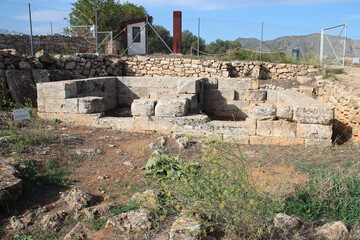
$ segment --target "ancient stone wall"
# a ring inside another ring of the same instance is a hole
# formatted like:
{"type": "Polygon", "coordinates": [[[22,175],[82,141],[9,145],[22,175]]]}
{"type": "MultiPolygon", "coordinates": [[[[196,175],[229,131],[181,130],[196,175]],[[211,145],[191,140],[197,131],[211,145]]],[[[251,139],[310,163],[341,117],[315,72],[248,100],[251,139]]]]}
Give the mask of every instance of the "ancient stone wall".
{"type": "Polygon", "coordinates": [[[340,132],[338,133],[348,138],[352,138],[355,140],[360,141],[360,96],[359,92],[356,92],[345,85],[340,83],[329,80],[318,81],[319,89],[319,99],[324,102],[335,108],[335,120],[334,124],[335,128],[340,132]]]}
{"type": "Polygon", "coordinates": [[[161,77],[105,77],[68,81],[37,83],[38,103],[38,113],[40,117],[50,119],[57,118],[64,122],[95,127],[107,127],[127,131],[156,131],[162,133],[188,134],[205,137],[212,136],[234,139],[242,144],[289,145],[299,145],[325,147],[331,146],[332,126],[334,114],[333,108],[293,90],[259,90],[259,80],[255,79],[233,78],[219,79],[199,78],[161,77]]]}
{"type": "MultiPolygon", "coordinates": [[[[85,39],[82,37],[68,36],[56,34],[54,35],[34,35],[33,38],[34,52],[38,51],[43,49],[51,53],[73,54],[76,53],[96,53],[96,48],[95,39],[85,39]]],[[[30,35],[2,34],[0,34],[0,49],[16,49],[18,52],[30,54],[31,52],[30,39],[30,35]]]]}
{"type": "Polygon", "coordinates": [[[259,62],[224,61],[194,59],[186,58],[159,58],[143,56],[123,57],[125,63],[125,76],[168,76],[191,77],[224,77],[250,77],[260,79],[280,79],[284,80],[293,79],[296,77],[312,77],[318,74],[318,69],[311,65],[305,65],[283,64],[259,62]]]}
{"type": "MultiPolygon", "coordinates": [[[[13,100],[17,103],[22,104],[27,101],[36,101],[36,92],[35,85],[39,82],[49,82],[53,81],[66,80],[104,76],[119,76],[123,75],[123,61],[116,58],[112,58],[105,56],[100,56],[95,54],[83,53],[72,55],[56,55],[53,57],[42,51],[38,52],[34,58],[25,56],[6,50],[0,50],[0,91],[3,93],[9,91],[13,100]]],[[[2,93],[0,96],[5,96],[2,93]]]]}

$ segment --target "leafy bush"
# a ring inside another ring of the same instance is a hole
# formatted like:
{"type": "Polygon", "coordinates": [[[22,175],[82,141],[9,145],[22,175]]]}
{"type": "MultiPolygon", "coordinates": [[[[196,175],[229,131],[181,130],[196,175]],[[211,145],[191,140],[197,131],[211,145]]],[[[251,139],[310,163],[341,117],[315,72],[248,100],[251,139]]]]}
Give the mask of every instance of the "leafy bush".
{"type": "Polygon", "coordinates": [[[203,224],[208,231],[213,231],[224,230],[232,232],[236,236],[242,238],[262,238],[271,228],[271,221],[274,213],[282,210],[282,198],[271,196],[262,192],[253,180],[249,171],[245,156],[236,148],[229,143],[213,139],[207,142],[207,149],[201,158],[202,167],[201,170],[181,172],[181,177],[171,178],[160,178],[162,186],[166,193],[167,199],[166,204],[181,212],[191,215],[202,216],[203,224]]]}
{"type": "Polygon", "coordinates": [[[154,176],[160,179],[165,180],[174,180],[191,172],[195,172],[198,167],[198,163],[193,162],[187,163],[181,161],[179,156],[172,157],[167,155],[163,155],[159,156],[152,155],[149,159],[145,166],[145,174],[154,176]]]}
{"type": "Polygon", "coordinates": [[[287,213],[292,214],[307,220],[313,221],[319,224],[329,221],[336,220],[344,221],[349,224],[354,224],[359,223],[360,217],[360,178],[354,175],[346,175],[340,170],[332,172],[321,172],[317,174],[306,184],[298,187],[293,195],[287,197],[285,209],[287,213]]]}

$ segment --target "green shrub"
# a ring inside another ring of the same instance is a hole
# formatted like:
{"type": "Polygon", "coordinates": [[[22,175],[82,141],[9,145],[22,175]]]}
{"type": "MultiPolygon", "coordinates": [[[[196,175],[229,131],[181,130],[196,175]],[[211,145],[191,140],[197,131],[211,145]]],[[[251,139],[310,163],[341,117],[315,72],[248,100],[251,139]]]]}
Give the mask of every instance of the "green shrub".
{"type": "Polygon", "coordinates": [[[180,160],[180,156],[176,156],[174,157],[166,155],[157,156],[152,155],[149,159],[145,166],[145,174],[154,176],[160,179],[174,180],[190,172],[195,171],[198,167],[198,163],[194,162],[185,163],[180,160]]]}
{"type": "Polygon", "coordinates": [[[306,184],[300,186],[296,189],[295,193],[287,197],[285,208],[286,212],[307,220],[313,221],[318,224],[321,224],[328,221],[344,221],[349,224],[354,224],[359,223],[360,217],[360,177],[353,175],[345,175],[341,170],[330,172],[319,172],[306,184]]]}
{"type": "Polygon", "coordinates": [[[213,139],[207,142],[207,149],[201,159],[202,168],[200,169],[183,172],[180,177],[172,178],[160,178],[162,185],[167,197],[167,205],[172,207],[177,210],[189,215],[203,216],[203,224],[207,231],[211,231],[226,230],[241,238],[261,238],[272,228],[270,223],[275,213],[282,210],[282,198],[272,196],[261,191],[251,177],[246,160],[246,156],[242,155],[237,147],[235,151],[233,145],[229,143],[213,139]]]}
{"type": "Polygon", "coordinates": [[[125,204],[119,204],[111,207],[111,215],[114,216],[131,211],[137,210],[141,207],[140,206],[137,202],[132,201],[125,204]]]}

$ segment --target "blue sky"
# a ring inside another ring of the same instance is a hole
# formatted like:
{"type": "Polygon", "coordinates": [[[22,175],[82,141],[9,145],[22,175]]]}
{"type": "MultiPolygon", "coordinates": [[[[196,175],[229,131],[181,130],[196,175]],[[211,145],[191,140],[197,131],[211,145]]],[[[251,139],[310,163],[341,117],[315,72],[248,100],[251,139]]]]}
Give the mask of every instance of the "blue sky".
{"type": "MultiPolygon", "coordinates": [[[[268,40],[287,35],[305,35],[319,32],[323,28],[345,23],[348,23],[348,38],[360,40],[360,0],[250,0],[168,0],[129,0],[129,2],[144,6],[154,19],[153,24],[162,25],[172,32],[172,11],[177,10],[182,11],[183,22],[182,29],[189,30],[197,36],[198,28],[198,21],[200,17],[200,35],[208,43],[219,38],[223,40],[234,40],[239,37],[249,38],[253,37],[260,39],[261,33],[261,22],[264,22],[263,39],[268,40]]],[[[51,33],[50,22],[52,22],[53,32],[61,32],[69,23],[63,20],[71,10],[73,0],[0,0],[1,5],[0,12],[0,28],[17,31],[28,34],[29,30],[28,13],[28,3],[31,3],[33,24],[33,30],[35,34],[51,33]]],[[[329,34],[339,35],[341,29],[337,29],[329,34]]]]}

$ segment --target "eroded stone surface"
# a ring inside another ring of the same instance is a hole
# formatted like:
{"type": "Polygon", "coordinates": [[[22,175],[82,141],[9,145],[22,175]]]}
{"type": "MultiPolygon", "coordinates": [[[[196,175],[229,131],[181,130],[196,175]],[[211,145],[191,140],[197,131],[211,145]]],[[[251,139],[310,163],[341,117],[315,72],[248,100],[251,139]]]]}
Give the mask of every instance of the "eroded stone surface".
{"type": "Polygon", "coordinates": [[[201,231],[201,226],[200,221],[192,218],[186,217],[180,217],[176,219],[176,220],[173,224],[170,231],[170,240],[195,240],[199,239],[201,231]]]}
{"type": "Polygon", "coordinates": [[[151,227],[150,215],[150,211],[146,209],[142,209],[137,211],[132,211],[125,213],[120,214],[116,216],[109,218],[106,224],[105,228],[115,228],[120,231],[122,232],[141,233],[145,231],[148,231],[151,227]]]}
{"type": "Polygon", "coordinates": [[[5,197],[6,201],[14,201],[21,195],[22,191],[22,179],[19,178],[19,172],[11,165],[3,161],[0,161],[0,191],[6,193],[5,197]]]}
{"type": "Polygon", "coordinates": [[[340,221],[335,221],[337,222],[331,222],[324,225],[315,229],[318,236],[324,238],[322,239],[330,240],[334,240],[345,239],[349,231],[344,223],[340,221]]]}
{"type": "Polygon", "coordinates": [[[156,99],[135,99],[131,105],[131,112],[133,116],[153,116],[155,115],[155,111],[156,99]]]}
{"type": "Polygon", "coordinates": [[[172,97],[165,97],[158,100],[155,109],[155,116],[168,117],[177,117],[184,116],[187,114],[189,105],[188,103],[188,99],[184,98],[172,97]]]}

